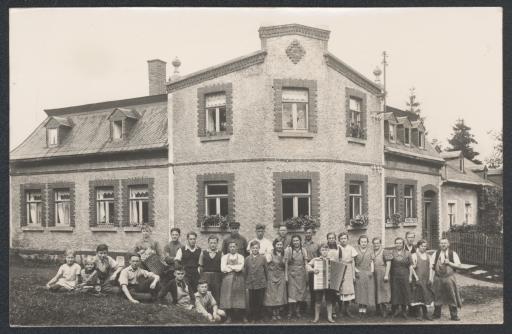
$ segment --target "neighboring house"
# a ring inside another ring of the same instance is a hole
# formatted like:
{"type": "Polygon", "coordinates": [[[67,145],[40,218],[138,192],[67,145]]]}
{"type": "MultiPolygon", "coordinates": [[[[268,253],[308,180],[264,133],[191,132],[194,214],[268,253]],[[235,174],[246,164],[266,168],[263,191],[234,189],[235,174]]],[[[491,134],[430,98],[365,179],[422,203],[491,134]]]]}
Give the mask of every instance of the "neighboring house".
{"type": "Polygon", "coordinates": [[[483,187],[488,186],[493,186],[495,185],[478,174],[485,176],[487,173],[485,166],[476,165],[468,159],[464,158],[461,151],[451,151],[449,152],[442,152],[441,156],[447,161],[443,171],[442,195],[443,203],[441,215],[443,223],[443,230],[448,230],[451,226],[464,224],[473,225],[478,223],[480,205],[479,198],[483,187]]]}
{"type": "Polygon", "coordinates": [[[273,237],[279,225],[289,218],[306,215],[318,217],[320,225],[317,231],[318,242],[324,240],[327,233],[348,230],[353,243],[362,234],[382,237],[387,245],[393,244],[394,238],[412,230],[435,246],[440,237],[441,175],[445,161],[426,140],[424,126],[416,114],[390,107],[383,111],[382,88],[350,67],[328,51],[329,31],[295,24],[259,28],[262,49],[248,55],[181,77],[178,73],[179,61],[174,61],[175,73],[166,83],[165,61],[149,60],[150,96],[46,111],[48,118],[21,145],[11,152],[11,246],[18,249],[59,250],[69,247],[79,250],[92,250],[99,242],[107,242],[114,250],[129,251],[140,234],[134,225],[145,223],[153,225],[153,237],[160,242],[167,242],[169,229],[175,225],[184,231],[199,231],[199,245],[205,245],[209,234],[226,234],[217,226],[204,226],[204,217],[219,214],[241,223],[241,233],[248,236],[254,235],[254,224],[261,222],[267,224],[269,237],[273,237]],[[361,228],[355,222],[366,215],[369,223],[361,228]]]}
{"type": "Polygon", "coordinates": [[[501,187],[503,187],[503,167],[499,167],[501,168],[489,168],[487,172],[487,180],[488,180],[501,187]]]}

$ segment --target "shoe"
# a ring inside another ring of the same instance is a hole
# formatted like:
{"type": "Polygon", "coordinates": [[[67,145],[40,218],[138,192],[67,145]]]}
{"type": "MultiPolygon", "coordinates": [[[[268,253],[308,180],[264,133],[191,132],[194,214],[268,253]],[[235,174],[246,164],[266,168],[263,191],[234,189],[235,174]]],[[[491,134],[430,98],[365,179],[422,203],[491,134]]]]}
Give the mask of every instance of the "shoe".
{"type": "Polygon", "coordinates": [[[334,319],[336,319],[337,316],[336,313],[333,312],[332,317],[334,319]]]}
{"type": "Polygon", "coordinates": [[[451,316],[450,320],[455,321],[460,321],[460,318],[456,315],[452,316],[451,316]]]}
{"type": "Polygon", "coordinates": [[[401,313],[402,318],[406,320],[408,319],[407,313],[403,311],[401,313]]]}
{"type": "Polygon", "coordinates": [[[318,323],[319,321],[319,319],[314,319],[310,321],[313,323],[318,323]]]}
{"type": "Polygon", "coordinates": [[[225,322],[225,323],[229,324],[233,322],[232,321],[231,318],[228,317],[225,322]]]}
{"type": "Polygon", "coordinates": [[[335,320],[327,318],[329,319],[326,320],[330,323],[335,323],[335,320]]]}
{"type": "Polygon", "coordinates": [[[432,321],[433,319],[431,316],[426,313],[423,315],[423,319],[425,320],[432,321]]]}
{"type": "Polygon", "coordinates": [[[394,318],[398,317],[401,313],[401,311],[397,309],[394,313],[391,314],[391,317],[394,318]]]}
{"type": "Polygon", "coordinates": [[[280,315],[276,315],[276,319],[279,320],[281,320],[281,316],[280,315]]]}

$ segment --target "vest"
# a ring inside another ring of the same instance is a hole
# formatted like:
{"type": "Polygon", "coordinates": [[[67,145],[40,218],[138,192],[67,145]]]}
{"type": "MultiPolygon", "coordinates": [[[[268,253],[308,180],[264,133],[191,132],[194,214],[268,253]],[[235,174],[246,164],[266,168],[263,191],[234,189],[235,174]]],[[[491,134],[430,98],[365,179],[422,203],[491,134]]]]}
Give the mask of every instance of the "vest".
{"type": "Polygon", "coordinates": [[[203,272],[221,272],[221,260],[222,252],[218,251],[213,259],[210,256],[208,251],[207,250],[203,250],[203,272]]]}
{"type": "MultiPolygon", "coordinates": [[[[433,267],[436,268],[436,266],[438,262],[440,255],[440,251],[439,249],[436,253],[433,267]]],[[[450,249],[448,251],[448,258],[450,262],[453,262],[454,259],[453,255],[453,251],[454,250],[450,249]]]]}
{"type": "Polygon", "coordinates": [[[183,246],[181,249],[182,253],[182,256],[181,263],[186,269],[189,268],[196,268],[198,267],[200,252],[201,254],[201,250],[198,246],[194,252],[193,252],[183,246]]]}

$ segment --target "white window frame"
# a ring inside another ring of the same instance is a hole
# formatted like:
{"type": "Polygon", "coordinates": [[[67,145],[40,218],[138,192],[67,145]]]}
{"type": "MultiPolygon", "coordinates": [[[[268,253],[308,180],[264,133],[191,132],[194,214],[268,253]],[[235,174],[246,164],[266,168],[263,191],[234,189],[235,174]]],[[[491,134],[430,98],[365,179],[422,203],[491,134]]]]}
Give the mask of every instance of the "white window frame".
{"type": "Polygon", "coordinates": [[[358,212],[360,213],[358,214],[363,214],[363,195],[362,190],[363,184],[359,182],[350,182],[349,187],[349,205],[351,209],[352,215],[351,215],[349,210],[349,219],[354,219],[358,215],[353,213],[358,212]],[[351,186],[357,186],[360,192],[356,193],[352,193],[350,189],[351,186]],[[356,209],[357,206],[357,211],[356,209]]]}
{"type": "Polygon", "coordinates": [[[284,126],[285,122],[284,116],[282,119],[282,127],[283,131],[307,131],[309,128],[309,90],[306,88],[297,88],[287,87],[282,89],[282,95],[288,90],[297,90],[306,91],[308,96],[307,102],[301,101],[282,101],[282,114],[284,111],[284,104],[291,104],[292,108],[292,128],[290,129],[284,126]],[[297,121],[297,107],[298,103],[304,103],[306,106],[305,124],[304,128],[298,128],[297,121]]]}
{"type": "Polygon", "coordinates": [[[48,146],[50,147],[54,147],[59,145],[59,139],[58,135],[59,133],[59,129],[57,128],[47,128],[47,134],[48,146]],[[54,139],[54,141],[51,140],[54,139]],[[52,135],[53,134],[55,135],[52,135]]]}
{"type": "Polygon", "coordinates": [[[405,185],[404,188],[404,200],[405,214],[405,218],[414,218],[414,212],[413,208],[414,202],[414,186],[410,185],[405,185]],[[410,194],[407,194],[407,189],[410,189],[410,194]]]}
{"type": "Polygon", "coordinates": [[[69,188],[65,188],[61,189],[54,189],[54,212],[55,226],[71,226],[71,196],[70,198],[71,193],[69,188]],[[68,213],[67,222],[60,222],[59,217],[59,206],[67,207],[68,213]],[[62,194],[67,194],[66,198],[63,199],[61,195],[59,199],[59,195],[62,194]]]}
{"type": "MultiPolygon", "coordinates": [[[[282,196],[283,202],[285,198],[292,198],[293,208],[293,216],[294,218],[299,216],[299,212],[298,211],[299,207],[298,202],[299,202],[299,198],[307,198],[308,200],[308,216],[311,216],[311,180],[307,179],[296,179],[290,180],[292,179],[285,179],[287,180],[282,180],[282,187],[284,182],[301,181],[302,181],[306,180],[308,185],[308,192],[306,193],[282,193],[282,196]]],[[[284,204],[282,209],[283,211],[284,209],[284,204]]]]}
{"type": "MultiPolygon", "coordinates": [[[[216,199],[216,206],[215,211],[217,215],[221,215],[221,199],[225,198],[229,198],[229,188],[227,182],[217,182],[213,183],[209,182],[205,184],[205,213],[208,215],[210,211],[209,208],[208,200],[213,198],[216,199]],[[214,194],[210,195],[208,192],[208,187],[210,186],[226,186],[227,190],[226,194],[214,194]]],[[[225,215],[229,215],[229,212],[225,215]]],[[[229,210],[229,206],[228,209],[229,210]]]]}
{"type": "Polygon", "coordinates": [[[418,131],[418,146],[421,148],[425,148],[425,136],[423,131],[418,131]]]}
{"type": "Polygon", "coordinates": [[[26,213],[27,225],[34,226],[42,226],[43,216],[42,208],[43,210],[42,190],[36,189],[31,190],[26,190],[25,194],[26,198],[26,213]],[[34,222],[32,221],[31,208],[33,206],[35,206],[36,220],[38,221],[34,222]],[[35,199],[35,196],[30,195],[39,193],[39,199],[35,199]]]}
{"type": "Polygon", "coordinates": [[[147,224],[149,223],[149,203],[150,205],[149,189],[148,185],[132,185],[128,187],[129,199],[129,221],[132,226],[136,225],[147,224]],[[143,207],[144,203],[147,203],[148,214],[147,221],[143,221],[143,207]],[[139,193],[146,193],[146,196],[135,196],[134,193],[137,189],[139,193]]]}
{"type": "Polygon", "coordinates": [[[351,96],[349,98],[350,124],[351,123],[358,125],[361,129],[362,127],[362,100],[358,98],[351,96]],[[359,110],[353,109],[352,106],[352,100],[357,105],[359,110]]]}
{"type": "Polygon", "coordinates": [[[115,218],[115,187],[99,187],[95,189],[96,191],[96,221],[97,225],[104,226],[110,226],[114,225],[114,221],[110,222],[110,203],[113,203],[112,208],[114,211],[114,220],[115,218]],[[112,198],[100,198],[100,192],[110,193],[114,194],[112,198]],[[103,223],[100,216],[101,210],[101,205],[104,205],[105,219],[103,223]]]}
{"type": "Polygon", "coordinates": [[[465,220],[466,224],[469,224],[470,218],[471,217],[472,205],[471,203],[465,203],[465,212],[464,210],[465,220]]]}
{"type": "Polygon", "coordinates": [[[395,214],[397,212],[396,208],[397,204],[397,190],[398,184],[388,183],[386,185],[386,199],[387,217],[385,218],[391,218],[391,215],[395,214]],[[393,194],[389,195],[387,190],[389,186],[393,186],[393,194]]]}
{"type": "Polygon", "coordinates": [[[396,125],[389,122],[388,123],[389,141],[395,143],[396,141],[396,125]]]}
{"type": "Polygon", "coordinates": [[[449,227],[456,225],[456,219],[457,207],[457,203],[454,201],[451,201],[447,202],[447,209],[448,217],[449,227]]]}
{"type": "Polygon", "coordinates": [[[220,127],[221,125],[220,121],[220,117],[221,109],[223,109],[225,114],[226,120],[227,123],[227,112],[226,103],[225,101],[223,105],[221,105],[213,107],[207,107],[206,105],[208,97],[208,96],[215,95],[224,95],[224,100],[226,101],[227,97],[225,93],[222,93],[218,92],[220,93],[208,94],[206,95],[205,100],[205,108],[206,128],[206,132],[210,132],[219,133],[225,132],[226,130],[221,131],[220,127]],[[213,131],[209,129],[210,127],[209,115],[210,111],[214,111],[215,113],[215,120],[214,129],[213,131]]]}
{"type": "Polygon", "coordinates": [[[410,128],[406,127],[404,127],[404,143],[406,146],[410,146],[410,145],[411,137],[410,139],[411,133],[410,128]]]}
{"type": "Polygon", "coordinates": [[[124,122],[121,120],[115,120],[113,121],[112,122],[112,139],[115,140],[119,140],[123,138],[123,134],[124,122]],[[117,125],[120,124],[120,126],[117,125]],[[118,135],[118,136],[115,135],[119,134],[118,135]]]}

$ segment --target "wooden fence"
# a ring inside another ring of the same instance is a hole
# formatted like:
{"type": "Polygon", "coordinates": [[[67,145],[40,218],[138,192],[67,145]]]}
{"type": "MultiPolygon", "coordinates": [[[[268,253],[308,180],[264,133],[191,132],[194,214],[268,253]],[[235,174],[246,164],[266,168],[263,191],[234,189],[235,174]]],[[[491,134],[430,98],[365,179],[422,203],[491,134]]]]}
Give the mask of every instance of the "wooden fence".
{"type": "Polygon", "coordinates": [[[468,233],[464,232],[443,232],[443,237],[447,237],[450,242],[450,246],[459,256],[462,263],[471,264],[483,265],[495,267],[503,267],[503,236],[489,236],[483,233],[478,233],[472,232],[468,233]]]}

